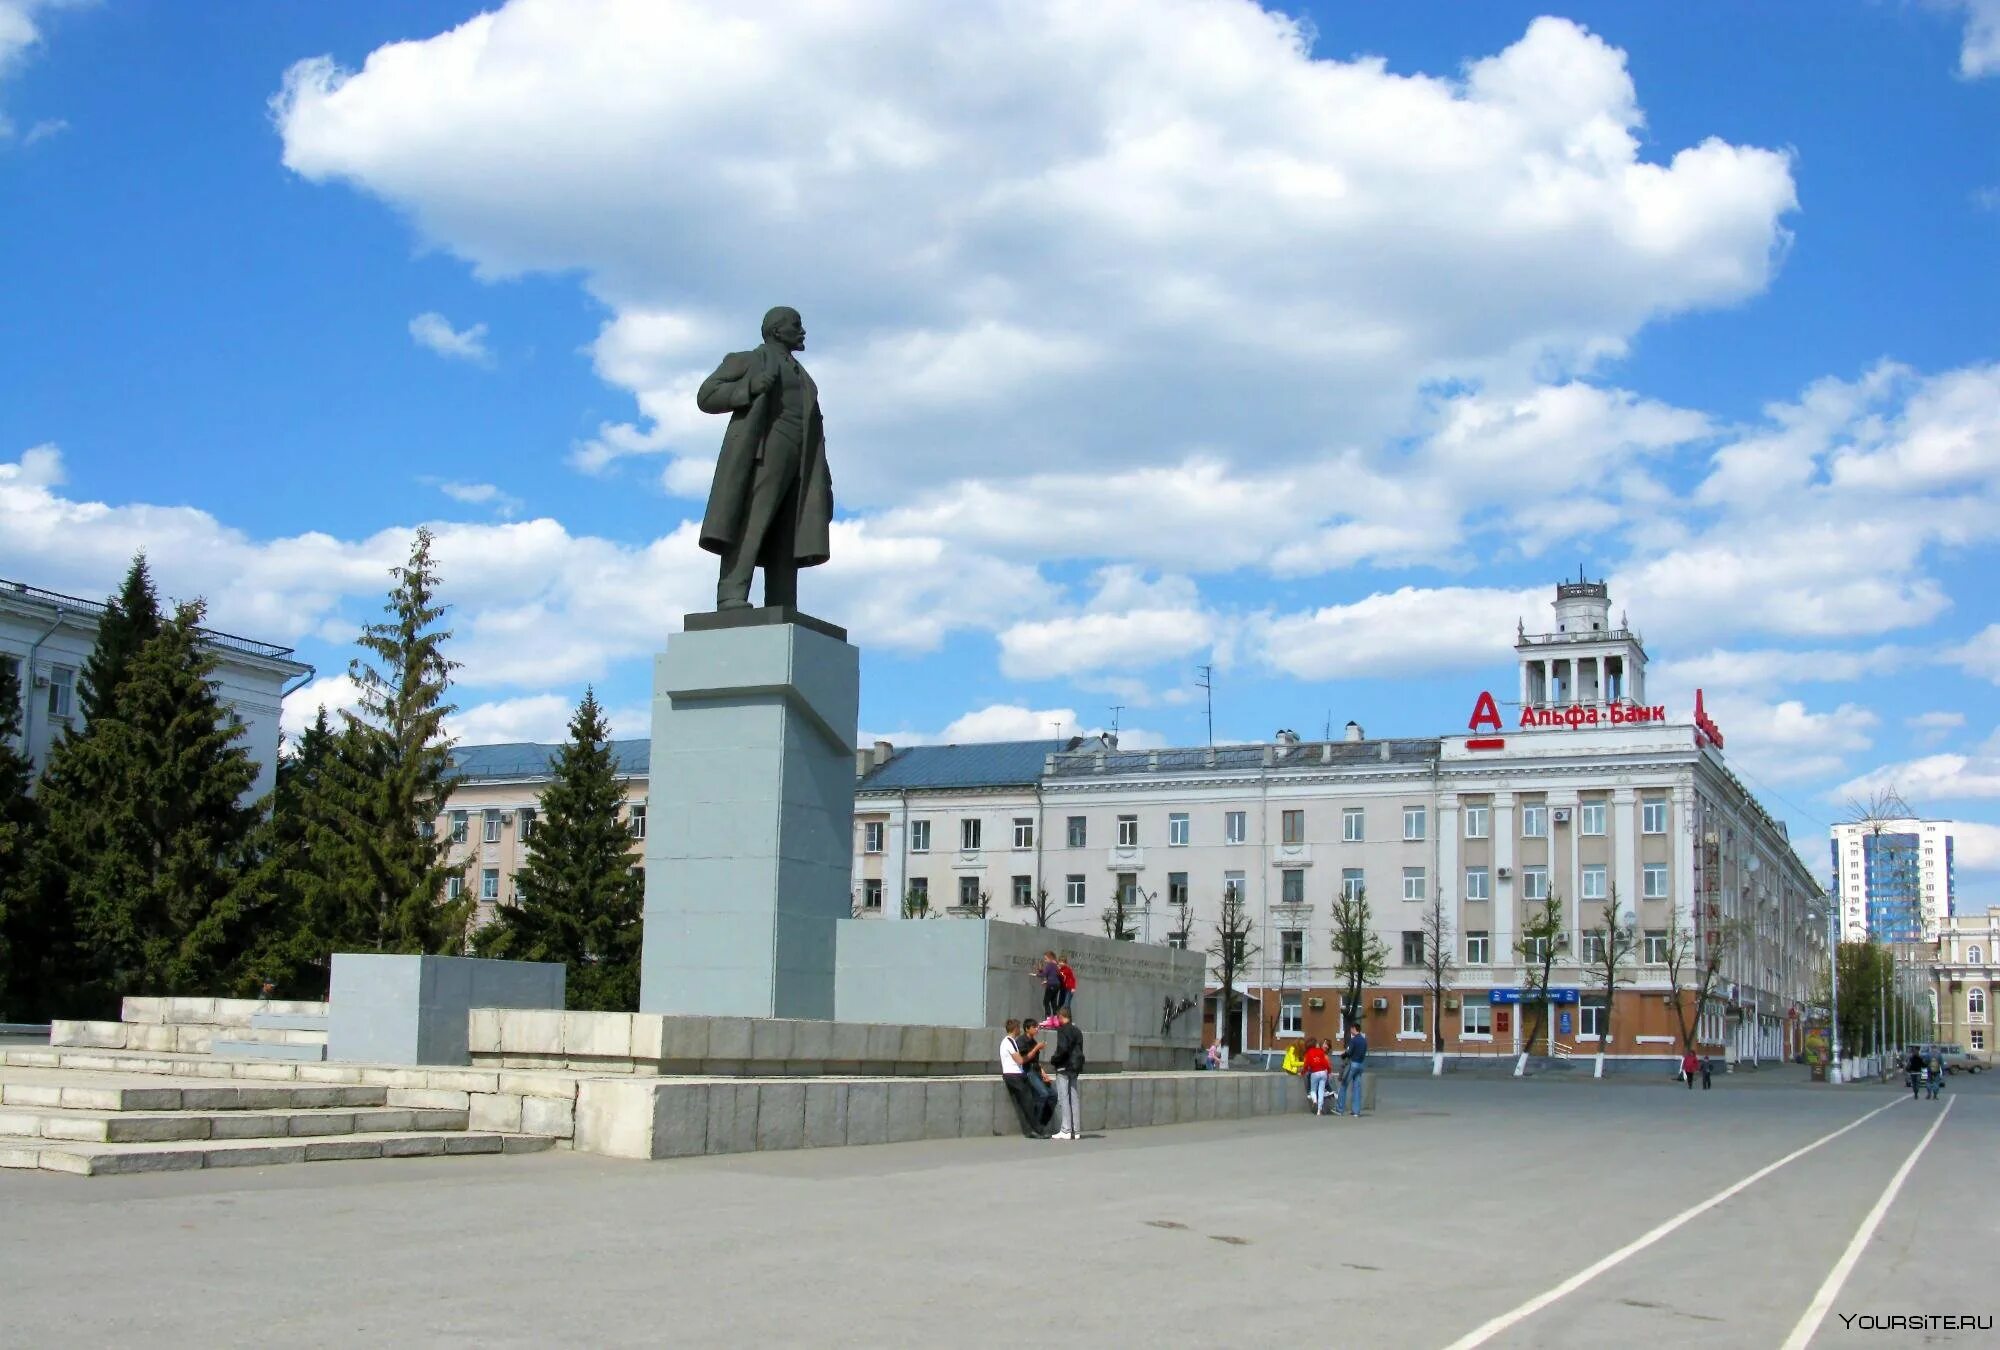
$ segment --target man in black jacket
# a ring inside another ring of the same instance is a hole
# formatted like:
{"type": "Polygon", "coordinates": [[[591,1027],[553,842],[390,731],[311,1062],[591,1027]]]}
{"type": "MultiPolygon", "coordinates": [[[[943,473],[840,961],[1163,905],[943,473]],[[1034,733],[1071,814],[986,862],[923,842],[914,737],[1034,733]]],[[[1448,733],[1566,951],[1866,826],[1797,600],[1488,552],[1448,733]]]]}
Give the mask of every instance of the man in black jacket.
{"type": "Polygon", "coordinates": [[[1073,1025],[1069,1009],[1065,1008],[1056,1013],[1059,1020],[1054,1051],[1049,1066],[1056,1071],[1057,1099],[1062,1127],[1052,1138],[1060,1140],[1074,1140],[1081,1137],[1081,1118],[1077,1095],[1077,1077],[1084,1068],[1085,1058],[1083,1033],[1073,1025]]]}

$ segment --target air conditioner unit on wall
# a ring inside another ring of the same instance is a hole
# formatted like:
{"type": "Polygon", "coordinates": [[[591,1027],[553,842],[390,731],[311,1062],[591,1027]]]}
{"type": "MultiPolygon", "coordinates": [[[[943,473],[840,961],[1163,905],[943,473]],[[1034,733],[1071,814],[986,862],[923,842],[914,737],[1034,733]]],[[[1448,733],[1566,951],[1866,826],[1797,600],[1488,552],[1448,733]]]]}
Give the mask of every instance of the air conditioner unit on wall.
{"type": "Polygon", "coordinates": [[[1512,869],[1507,867],[1501,867],[1496,869],[1496,874],[1499,880],[1507,880],[1511,878],[1512,874],[1512,869]]]}
{"type": "Polygon", "coordinates": [[[1389,1007],[1387,997],[1378,997],[1373,1000],[1372,1007],[1377,1011],[1386,1011],[1389,1007]]]}
{"type": "Polygon", "coordinates": [[[1325,1006],[1325,1002],[1324,998],[1315,996],[1307,999],[1307,1006],[1312,1010],[1323,1010],[1325,1006]]]}
{"type": "Polygon", "coordinates": [[[1553,822],[1560,824],[1569,823],[1571,816],[1571,809],[1566,807],[1553,808],[1552,814],[1553,822]]]}

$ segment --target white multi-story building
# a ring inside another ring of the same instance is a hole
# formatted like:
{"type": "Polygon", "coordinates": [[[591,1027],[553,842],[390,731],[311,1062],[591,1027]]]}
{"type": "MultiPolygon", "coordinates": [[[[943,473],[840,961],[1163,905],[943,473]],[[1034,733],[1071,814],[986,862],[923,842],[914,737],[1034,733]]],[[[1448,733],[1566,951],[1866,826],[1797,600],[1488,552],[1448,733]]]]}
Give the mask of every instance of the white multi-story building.
{"type": "MultiPolygon", "coordinates": [[[[95,644],[104,604],[0,579],[0,660],[13,660],[23,695],[21,745],[39,773],[56,738],[63,730],[82,725],[77,681],[95,644]]],[[[279,750],[281,707],[289,682],[310,677],[313,668],[292,658],[292,649],[204,628],[203,641],[217,661],[214,677],[220,702],[244,727],[243,745],[259,767],[251,795],[260,798],[273,787],[279,750]]]]}
{"type": "Polygon", "coordinates": [[[1956,910],[1953,823],[1904,817],[1839,824],[1831,828],[1831,844],[1842,941],[1875,940],[1894,943],[1922,942],[1936,935],[1956,910]]]}
{"type": "Polygon", "coordinates": [[[1774,820],[1725,766],[1721,730],[1703,708],[1675,717],[1643,701],[1646,656],[1638,633],[1610,625],[1606,587],[1584,580],[1559,586],[1554,632],[1518,635],[1519,699],[1508,704],[1479,692],[1466,733],[1373,740],[1351,723],[1343,740],[1310,743],[1283,732],[1268,744],[1124,752],[1108,741],[1054,748],[1043,742],[897,749],[883,742],[858,755],[855,912],[890,920],[928,911],[1038,922],[1044,894],[1051,929],[1099,933],[1114,894],[1128,896],[1142,938],[1210,947],[1225,892],[1241,894],[1253,920],[1248,997],[1233,1036],[1250,1049],[1335,1032],[1340,997],[1330,907],[1340,893],[1365,893],[1389,962],[1364,996],[1365,1023],[1379,1049],[1429,1051],[1440,1031],[1449,1052],[1595,1049],[1607,1015],[1590,964],[1607,904],[1639,931],[1639,950],[1611,1005],[1608,1053],[1628,1058],[1678,1054],[1666,958],[1671,933],[1730,934],[1715,996],[1697,1014],[1699,1044],[1749,1061],[1795,1053],[1826,959],[1825,895],[1774,820]],[[1524,1046],[1522,926],[1552,895],[1562,901],[1567,931],[1558,939],[1557,998],[1540,1045],[1524,1046]],[[1454,965],[1442,1029],[1426,989],[1423,915],[1434,895],[1444,900],[1454,965]]]}

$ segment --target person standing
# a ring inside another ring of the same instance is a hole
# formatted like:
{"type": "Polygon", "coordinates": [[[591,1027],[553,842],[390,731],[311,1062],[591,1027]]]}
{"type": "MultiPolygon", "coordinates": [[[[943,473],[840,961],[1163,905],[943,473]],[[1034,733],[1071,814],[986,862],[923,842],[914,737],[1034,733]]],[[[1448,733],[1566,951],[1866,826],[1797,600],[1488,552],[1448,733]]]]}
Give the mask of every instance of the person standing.
{"type": "Polygon", "coordinates": [[[1058,959],[1058,975],[1061,986],[1058,1005],[1061,1010],[1071,1008],[1077,985],[1077,977],[1066,959],[1058,959]]]}
{"type": "Polygon", "coordinates": [[[1937,1101],[1945,1078],[1945,1068],[1940,1054],[1933,1050],[1927,1058],[1928,1099],[1937,1101]]]}
{"type": "Polygon", "coordinates": [[[1044,1048],[1037,1036],[1032,1019],[1022,1021],[1016,1045],[1020,1055],[1027,1087],[1034,1099],[1037,1124],[1044,1138],[1052,1131],[1056,1105],[1053,1078],[1041,1062],[1044,1048]]]}
{"type": "Polygon", "coordinates": [[[1045,1017],[1053,1016],[1060,1005],[1063,990],[1059,964],[1054,950],[1046,951],[1039,972],[1042,985],[1043,1012],[1045,1017]]]}
{"type": "Polygon", "coordinates": [[[1332,1065],[1325,1042],[1314,1040],[1309,1043],[1302,1060],[1302,1068],[1307,1077],[1309,1102],[1316,1115],[1324,1114],[1326,1093],[1332,1065]]]}
{"type": "Polygon", "coordinates": [[[1342,1055],[1345,1064],[1339,1088],[1336,1092],[1334,1114],[1338,1116],[1345,1110],[1351,1119],[1362,1115],[1363,1097],[1363,1081],[1368,1044],[1360,1022],[1353,1022],[1342,1055]]]}
{"type": "Polygon", "coordinates": [[[1923,1088],[1926,1069],[1924,1058],[1920,1050],[1912,1048],[1905,1066],[1913,1100],[1919,1099],[1923,1088]]]}
{"type": "Polygon", "coordinates": [[[1693,1090],[1695,1086],[1695,1078],[1699,1068],[1698,1058],[1692,1048],[1687,1048],[1680,1064],[1681,1071],[1689,1090],[1693,1090]]]}
{"type": "Polygon", "coordinates": [[[1005,1025],[1005,1034],[1000,1044],[1000,1070],[1005,1088],[1015,1109],[1024,1138],[1046,1139],[1039,1122],[1039,1112],[1027,1086],[1026,1073],[1018,1049],[1019,1020],[1009,1019],[1005,1025]]]}
{"type": "Polygon", "coordinates": [[[1054,1052],[1050,1059],[1050,1066],[1055,1072],[1057,1097],[1061,1126],[1053,1138],[1061,1140],[1081,1139],[1082,1130],[1080,1108],[1077,1092],[1077,1078],[1084,1068],[1085,1058],[1083,1033],[1074,1025],[1068,1010],[1064,1008],[1057,1013],[1059,1023],[1054,1052]]]}
{"type": "Polygon", "coordinates": [[[1711,1090],[1711,1076],[1713,1065],[1712,1057],[1703,1057],[1701,1064],[1701,1085],[1703,1090],[1711,1090]]]}

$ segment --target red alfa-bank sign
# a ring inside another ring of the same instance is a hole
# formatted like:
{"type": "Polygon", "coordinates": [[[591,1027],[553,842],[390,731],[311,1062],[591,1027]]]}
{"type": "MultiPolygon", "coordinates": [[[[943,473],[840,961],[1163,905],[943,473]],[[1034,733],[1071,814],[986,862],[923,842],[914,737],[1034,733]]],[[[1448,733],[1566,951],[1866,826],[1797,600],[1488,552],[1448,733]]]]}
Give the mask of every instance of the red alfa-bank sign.
{"type": "MultiPolygon", "coordinates": [[[[1667,722],[1666,705],[1630,705],[1614,704],[1607,707],[1575,706],[1552,708],[1522,707],[1517,729],[1575,729],[1658,723],[1667,722]]],[[[1500,732],[1504,726],[1496,700],[1489,691],[1481,691],[1467,727],[1472,733],[1500,732]]],[[[1706,712],[1701,691],[1697,690],[1693,717],[1698,742],[1723,747],[1723,734],[1706,712]]],[[[1475,734],[1466,741],[1466,749],[1476,751],[1504,749],[1504,736],[1475,734]]]]}

